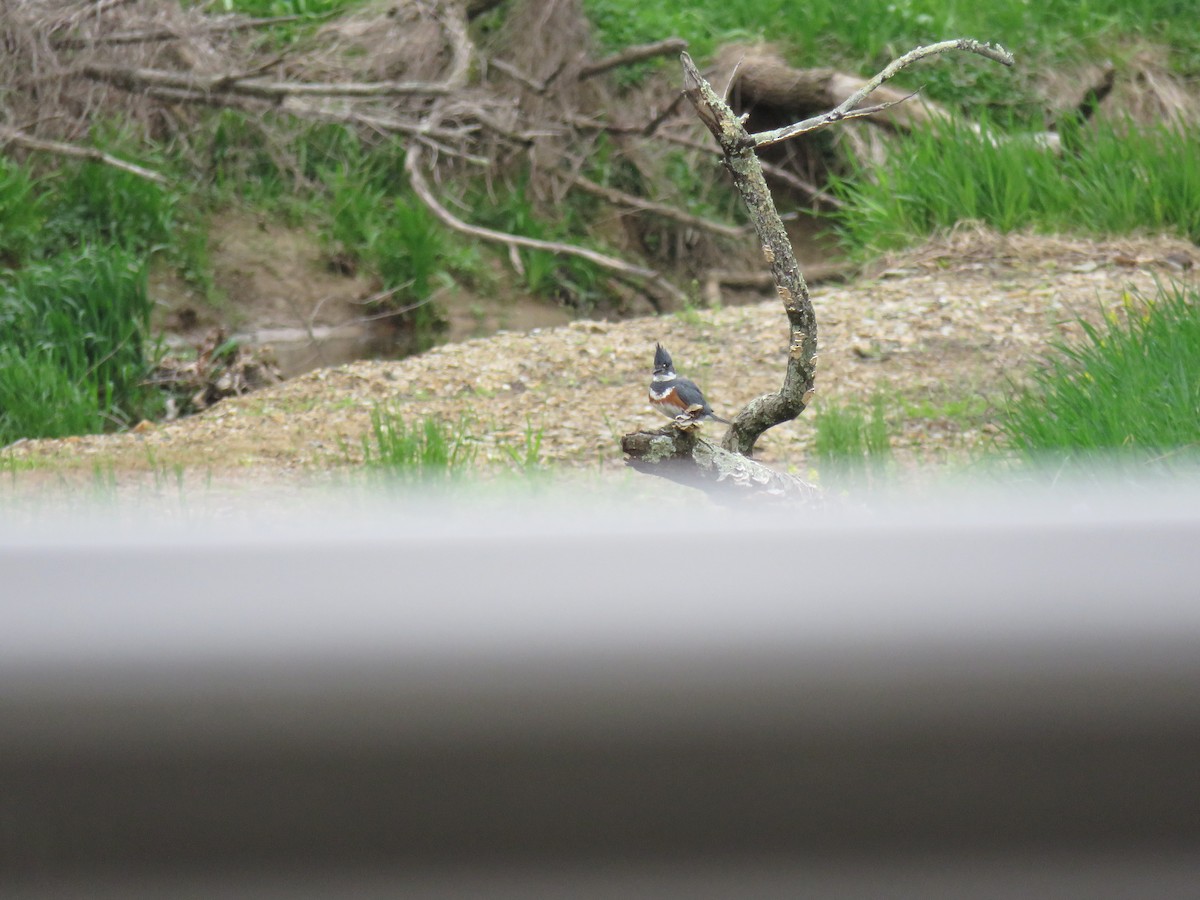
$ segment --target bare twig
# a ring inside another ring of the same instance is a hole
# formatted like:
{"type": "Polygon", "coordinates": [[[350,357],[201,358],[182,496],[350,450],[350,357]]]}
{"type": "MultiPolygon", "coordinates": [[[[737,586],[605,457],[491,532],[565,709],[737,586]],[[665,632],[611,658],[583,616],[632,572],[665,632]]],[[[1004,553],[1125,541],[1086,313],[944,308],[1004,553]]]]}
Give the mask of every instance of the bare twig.
{"type": "Polygon", "coordinates": [[[762,147],[777,143],[802,134],[811,133],[848,118],[875,113],[892,106],[896,102],[890,102],[869,110],[854,111],[858,105],[885,82],[909,65],[923,58],[954,50],[958,50],[975,53],[1007,66],[1014,66],[1014,59],[1009,51],[999,46],[968,39],[957,39],[917,48],[893,61],[840,104],[828,112],[782,128],[754,134],[751,138],[756,146],[762,147]]]}
{"type": "Polygon", "coordinates": [[[186,31],[166,28],[114,33],[84,38],[68,37],[54,37],[51,41],[52,47],[64,49],[79,49],[102,45],[126,45],[161,42],[180,39],[194,33],[208,35],[259,29],[301,20],[312,20],[312,16],[287,15],[274,17],[254,18],[229,17],[225,21],[219,20],[186,31]]]}
{"type": "Polygon", "coordinates": [[[159,184],[168,184],[168,179],[160,173],[120,159],[95,148],[78,146],[73,144],[36,138],[7,126],[0,125],[0,145],[13,145],[36,151],[51,153],[56,155],[89,160],[107,165],[159,184]]]}
{"type": "Polygon", "coordinates": [[[512,64],[500,59],[492,58],[487,61],[488,65],[524,85],[538,94],[544,94],[548,88],[546,82],[536,80],[512,64]]]}
{"type": "Polygon", "coordinates": [[[722,100],[728,104],[737,75],[744,61],[744,54],[735,64],[726,81],[726,85],[721,94],[722,100]]]}
{"type": "Polygon", "coordinates": [[[146,96],[177,103],[190,103],[219,108],[229,108],[252,114],[261,114],[266,111],[276,109],[307,119],[361,126],[380,134],[406,134],[436,147],[440,151],[478,165],[485,165],[490,162],[482,157],[472,155],[445,145],[435,145],[438,140],[450,143],[460,142],[478,130],[478,126],[470,125],[454,129],[436,127],[425,121],[367,114],[340,107],[329,107],[296,101],[283,106],[264,106],[261,99],[220,93],[209,93],[163,87],[145,88],[141,93],[146,96]]]}
{"type": "Polygon", "coordinates": [[[675,96],[671,102],[666,106],[656,115],[641,129],[640,134],[644,137],[652,137],[662,124],[670,118],[677,111],[683,100],[683,96],[681,92],[675,96]]]}
{"type": "Polygon", "coordinates": [[[638,196],[598,184],[581,175],[574,175],[571,180],[572,184],[584,191],[619,206],[623,206],[667,218],[687,226],[725,236],[738,238],[745,237],[745,228],[714,221],[690,214],[669,205],[647,200],[638,196]]]}
{"type": "Polygon", "coordinates": [[[630,47],[625,50],[585,66],[579,71],[578,79],[582,81],[616,68],[659,56],[679,53],[687,49],[688,44],[686,40],[675,37],[652,43],[630,47]]]}
{"type": "Polygon", "coordinates": [[[86,4],[72,12],[49,24],[49,32],[53,34],[59,31],[72,27],[89,18],[98,18],[115,8],[135,2],[137,0],[97,0],[97,2],[86,4]]]}
{"type": "Polygon", "coordinates": [[[305,104],[289,106],[288,111],[302,117],[320,118],[325,121],[332,121],[363,125],[381,133],[397,133],[408,134],[421,139],[429,138],[451,142],[461,141],[479,129],[477,125],[464,125],[457,128],[446,128],[438,127],[426,120],[408,120],[395,117],[370,115],[353,111],[344,111],[339,108],[330,108],[305,104]]]}
{"type": "Polygon", "coordinates": [[[373,97],[411,95],[445,96],[453,92],[454,86],[444,82],[403,82],[393,81],[358,83],[328,83],[273,81],[250,77],[245,73],[228,73],[213,75],[201,75],[165,70],[94,64],[87,64],[79,70],[83,76],[108,83],[129,91],[137,91],[152,88],[171,88],[203,94],[228,93],[273,100],[295,96],[373,97]]]}
{"type": "MultiPolygon", "coordinates": [[[[397,309],[389,309],[379,313],[358,317],[353,321],[363,324],[384,320],[401,316],[434,302],[437,294],[431,294],[424,299],[397,309]]],[[[384,292],[385,297],[389,293],[395,292],[384,292]]],[[[369,298],[365,302],[371,302],[369,298]]]]}
{"type": "Polygon", "coordinates": [[[143,96],[173,103],[187,103],[218,108],[235,109],[246,113],[260,114],[267,108],[261,100],[224,94],[214,94],[184,90],[175,88],[158,88],[150,87],[138,92],[143,96]]]}
{"type": "Polygon", "coordinates": [[[611,122],[598,118],[569,113],[563,117],[563,121],[572,127],[584,132],[603,132],[613,134],[641,134],[646,126],[642,125],[627,125],[611,122]]]}

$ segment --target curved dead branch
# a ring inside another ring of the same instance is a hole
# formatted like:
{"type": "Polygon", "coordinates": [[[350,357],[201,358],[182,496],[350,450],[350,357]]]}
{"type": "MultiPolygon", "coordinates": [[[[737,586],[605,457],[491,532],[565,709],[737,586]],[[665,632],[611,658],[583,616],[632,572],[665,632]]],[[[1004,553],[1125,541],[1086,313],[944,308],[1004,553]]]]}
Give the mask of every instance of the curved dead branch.
{"type": "Polygon", "coordinates": [[[632,194],[604,186],[592,181],[581,175],[570,176],[572,184],[585,192],[603,199],[615,205],[648,213],[675,221],[683,225],[727,237],[738,238],[744,237],[746,232],[745,228],[708,219],[690,214],[669,205],[648,200],[632,194]]]}
{"type": "Polygon", "coordinates": [[[521,247],[582,258],[608,271],[619,278],[643,282],[657,289],[651,292],[657,306],[661,306],[661,298],[665,296],[680,304],[686,297],[655,269],[635,265],[593,250],[564,243],[536,239],[469,224],[455,216],[443,206],[429,185],[422,169],[423,152],[419,146],[415,145],[408,149],[405,161],[405,170],[413,190],[439,220],[452,229],[482,240],[503,244],[512,249],[521,247]]]}
{"type": "Polygon", "coordinates": [[[684,92],[695,108],[698,116],[717,140],[736,188],[746,203],[789,323],[790,332],[789,355],[783,386],[777,391],[763,395],[750,402],[734,419],[722,442],[723,447],[744,455],[750,455],[759,436],[769,428],[797,417],[809,403],[814,389],[817,325],[806,282],[801,272],[788,236],[766,185],[753,138],[746,131],[742,121],[703,77],[687,53],[680,55],[684,71],[684,92]]]}

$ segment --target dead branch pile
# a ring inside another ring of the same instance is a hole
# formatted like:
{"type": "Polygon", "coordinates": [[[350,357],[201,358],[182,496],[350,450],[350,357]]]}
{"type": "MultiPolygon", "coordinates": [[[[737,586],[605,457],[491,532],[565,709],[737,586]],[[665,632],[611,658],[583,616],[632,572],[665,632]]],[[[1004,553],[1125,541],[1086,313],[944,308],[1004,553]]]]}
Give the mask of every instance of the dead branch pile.
{"type": "MultiPolygon", "coordinates": [[[[519,271],[523,247],[587,259],[611,276],[614,297],[643,297],[660,309],[679,305],[685,284],[704,284],[705,297],[719,297],[722,286],[761,282],[750,228],[723,177],[718,149],[683,107],[674,74],[652,79],[641,88],[618,91],[610,75],[621,67],[683,50],[687,42],[674,37],[606,57],[595,50],[580,0],[509,0],[486,30],[473,27],[472,17],[499,4],[482,0],[380,0],[325,23],[213,14],[175,0],[0,0],[0,151],[25,156],[70,155],[116,165],[145,178],[162,179],[142,160],[102,152],[91,144],[96,127],[116,122],[131,137],[171,144],[192,161],[199,182],[211,166],[204,137],[216,110],[236,110],[260,148],[301,181],[303,168],[291,158],[293,139],[309,122],[340,123],[365,137],[398,138],[407,150],[403,178],[443,223],[475,238],[503,245],[519,271]],[[586,194],[597,207],[588,237],[609,250],[525,237],[482,226],[464,199],[467,185],[519,181],[540,211],[551,219],[570,194],[586,194]],[[611,175],[603,185],[593,175],[600,157],[611,175]],[[693,183],[682,185],[667,169],[689,172],[693,183]],[[288,26],[286,43],[274,26],[288,26]]],[[[746,112],[756,133],[838,106],[866,82],[831,69],[792,69],[767,47],[741,47],[722,55],[710,75],[718,85],[730,81],[734,111],[746,112]]],[[[820,189],[827,174],[800,142],[788,140],[762,150],[763,169],[776,194],[816,206],[837,204],[820,189]]],[[[925,101],[895,105],[904,93],[878,94],[871,127],[841,130],[848,151],[861,159],[879,153],[878,132],[908,128],[952,114],[925,101]]]]}
{"type": "Polygon", "coordinates": [[[224,328],[213,328],[192,348],[194,352],[183,357],[168,354],[158,362],[148,381],[163,389],[167,407],[165,418],[169,420],[203,411],[224,398],[238,396],[283,381],[279,368],[271,355],[245,346],[231,339],[224,328]]]}
{"type": "MultiPolygon", "coordinates": [[[[725,190],[715,152],[680,108],[679,93],[659,82],[618,101],[605,75],[630,63],[683,50],[687,42],[673,38],[606,57],[592,51],[589,28],[577,0],[510,2],[498,30],[480,42],[468,17],[488,5],[451,0],[404,0],[366,5],[354,13],[317,25],[286,45],[270,29],[288,20],[210,14],[166,0],[0,0],[0,150],[22,156],[65,155],[89,158],[159,181],[163,177],[131,155],[103,153],[91,145],[96,127],[117,121],[131,138],[170,143],[193,160],[199,181],[206,170],[204,130],[216,110],[237,110],[267,152],[287,169],[291,138],[308,122],[340,123],[369,137],[398,137],[407,147],[405,178],[442,222],[469,235],[508,246],[514,266],[520,267],[519,248],[545,249],[585,258],[608,272],[619,296],[643,296],[658,308],[677,306],[684,298],[679,283],[745,281],[738,260],[754,265],[747,228],[736,221],[695,214],[664,172],[664,159],[673,152],[720,196],[725,190]],[[461,206],[462,184],[514,179],[520,175],[532,202],[551,213],[572,191],[587,194],[608,210],[596,216],[595,235],[614,252],[531,239],[478,226],[461,206]],[[601,145],[622,174],[620,189],[587,176],[601,145]]],[[[791,175],[797,190],[810,187],[791,175]]]]}

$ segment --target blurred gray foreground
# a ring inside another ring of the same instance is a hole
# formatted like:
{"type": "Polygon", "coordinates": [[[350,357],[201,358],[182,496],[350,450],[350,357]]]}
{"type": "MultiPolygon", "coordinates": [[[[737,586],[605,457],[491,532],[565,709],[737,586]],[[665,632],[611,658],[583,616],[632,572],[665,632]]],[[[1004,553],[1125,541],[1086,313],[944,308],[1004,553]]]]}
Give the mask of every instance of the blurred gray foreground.
{"type": "Polygon", "coordinates": [[[762,516],[646,501],[597,509],[518,501],[480,504],[400,502],[353,509],[313,504],[284,516],[161,518],[69,516],[32,524],[0,521],[0,896],[9,897],[748,897],[1200,897],[1200,491],[1183,483],[1165,491],[1059,491],[1028,496],[969,494],[872,510],[762,516]]]}

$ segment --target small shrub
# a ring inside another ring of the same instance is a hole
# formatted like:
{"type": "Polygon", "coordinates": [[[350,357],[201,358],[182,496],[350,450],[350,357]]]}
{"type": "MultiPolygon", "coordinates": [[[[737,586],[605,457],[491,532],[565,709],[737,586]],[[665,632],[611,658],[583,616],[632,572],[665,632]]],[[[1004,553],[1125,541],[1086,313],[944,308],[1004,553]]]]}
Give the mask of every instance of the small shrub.
{"type": "Polygon", "coordinates": [[[375,243],[369,249],[386,289],[399,289],[405,305],[425,300],[434,291],[437,274],[442,273],[447,252],[447,241],[443,228],[428,209],[412,196],[396,198],[385,208],[387,216],[384,226],[375,243]]]}
{"type": "Polygon", "coordinates": [[[430,346],[444,326],[444,321],[438,310],[428,302],[441,281],[451,280],[450,270],[455,264],[450,241],[444,228],[420,201],[409,193],[398,197],[391,197],[391,188],[376,183],[369,172],[353,172],[344,168],[327,174],[332,196],[329,235],[341,258],[358,262],[379,276],[386,298],[375,305],[376,314],[403,313],[403,321],[411,328],[419,350],[430,346]]]}

